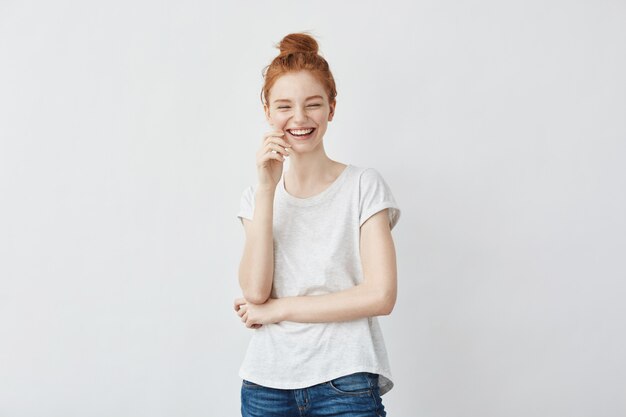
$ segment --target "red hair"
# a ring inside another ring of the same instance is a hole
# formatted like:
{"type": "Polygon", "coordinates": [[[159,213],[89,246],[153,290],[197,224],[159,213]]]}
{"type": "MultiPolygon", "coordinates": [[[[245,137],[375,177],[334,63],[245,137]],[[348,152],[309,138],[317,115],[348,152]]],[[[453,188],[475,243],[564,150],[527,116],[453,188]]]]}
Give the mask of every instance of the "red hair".
{"type": "Polygon", "coordinates": [[[265,81],[261,93],[261,103],[269,105],[269,93],[276,80],[283,75],[304,70],[308,71],[324,86],[330,105],[334,102],[337,94],[335,82],[326,60],[318,54],[318,44],[316,40],[308,34],[302,33],[293,33],[285,36],[278,45],[274,45],[280,50],[280,54],[274,58],[272,62],[263,69],[263,76],[265,81]]]}

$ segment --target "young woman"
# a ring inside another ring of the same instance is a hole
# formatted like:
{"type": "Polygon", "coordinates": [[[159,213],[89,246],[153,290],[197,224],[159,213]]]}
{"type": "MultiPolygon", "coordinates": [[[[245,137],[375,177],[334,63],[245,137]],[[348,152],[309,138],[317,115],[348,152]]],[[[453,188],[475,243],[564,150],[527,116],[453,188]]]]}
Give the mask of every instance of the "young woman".
{"type": "Polygon", "coordinates": [[[387,184],[377,170],[334,161],[325,154],[323,138],[337,106],[335,83],[326,60],[318,54],[318,43],[309,34],[297,33],[285,36],[279,45],[280,53],[264,71],[265,82],[261,95],[266,117],[273,130],[265,134],[256,156],[258,183],[247,187],[242,194],[239,216],[247,237],[239,269],[239,281],[244,297],[235,299],[234,308],[243,323],[254,332],[240,370],[242,416],[386,416],[381,397],[394,386],[382,332],[376,316],[390,314],[395,304],[397,287],[395,250],[391,232],[400,217],[400,210],[387,184]],[[288,158],[291,166],[283,175],[283,164],[288,158]]]}

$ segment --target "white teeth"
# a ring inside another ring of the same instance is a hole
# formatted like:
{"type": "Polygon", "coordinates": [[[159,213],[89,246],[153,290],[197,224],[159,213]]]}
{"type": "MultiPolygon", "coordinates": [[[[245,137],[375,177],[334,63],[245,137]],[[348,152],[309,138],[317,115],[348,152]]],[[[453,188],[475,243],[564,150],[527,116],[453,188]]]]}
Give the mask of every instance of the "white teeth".
{"type": "Polygon", "coordinates": [[[305,130],[290,130],[291,133],[297,135],[305,135],[310,133],[315,129],[307,129],[305,130]]]}

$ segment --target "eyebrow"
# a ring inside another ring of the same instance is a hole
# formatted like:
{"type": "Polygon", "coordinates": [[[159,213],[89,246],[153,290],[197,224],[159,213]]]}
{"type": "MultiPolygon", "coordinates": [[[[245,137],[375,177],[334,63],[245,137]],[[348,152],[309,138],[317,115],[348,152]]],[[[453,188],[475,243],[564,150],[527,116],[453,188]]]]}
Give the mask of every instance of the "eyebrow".
{"type": "MultiPolygon", "coordinates": [[[[287,99],[277,99],[273,101],[274,103],[279,102],[291,102],[291,100],[287,99]]],[[[311,96],[305,99],[307,100],[304,101],[309,100],[314,98],[318,98],[323,99],[323,97],[319,95],[314,95],[316,96],[311,96]]]]}

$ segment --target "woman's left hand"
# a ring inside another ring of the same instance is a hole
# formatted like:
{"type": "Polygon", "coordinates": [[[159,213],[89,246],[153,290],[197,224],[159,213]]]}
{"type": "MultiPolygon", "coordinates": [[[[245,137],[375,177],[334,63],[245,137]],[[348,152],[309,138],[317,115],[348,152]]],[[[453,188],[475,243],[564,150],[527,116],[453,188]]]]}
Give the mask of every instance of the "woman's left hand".
{"type": "Polygon", "coordinates": [[[265,324],[270,324],[282,321],[282,312],[280,306],[280,299],[270,298],[263,304],[254,304],[250,303],[244,298],[238,298],[234,300],[234,308],[243,323],[249,328],[258,328],[265,324]]]}

